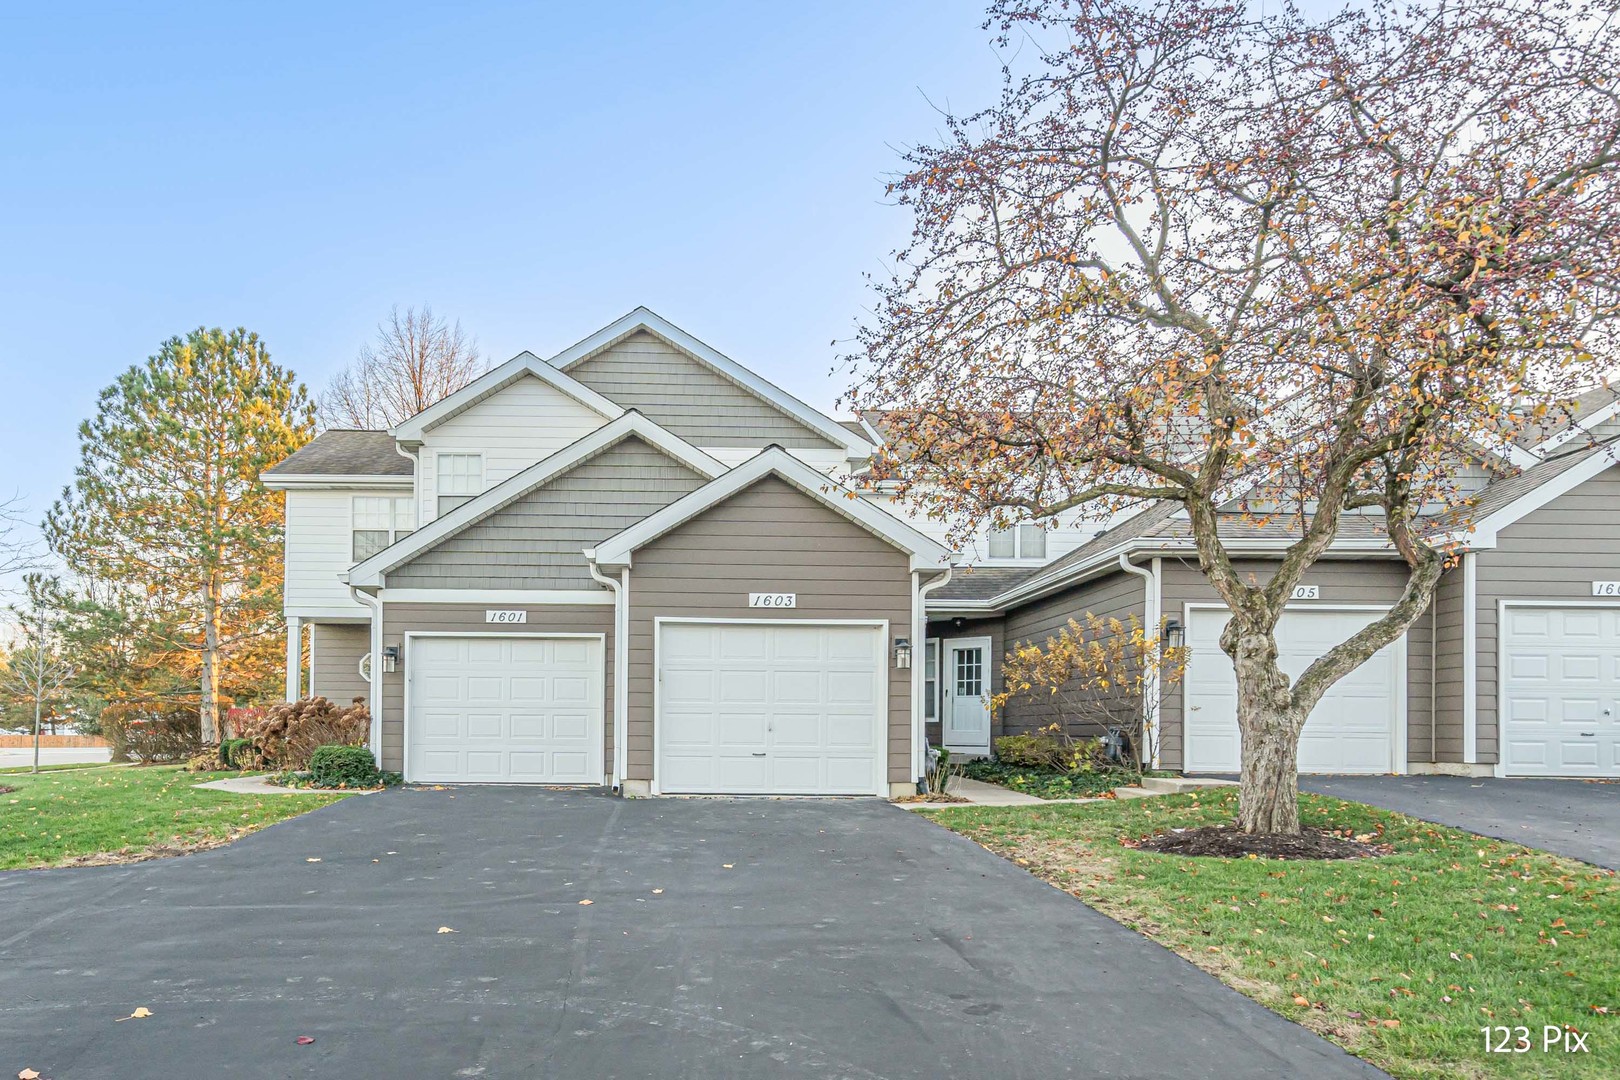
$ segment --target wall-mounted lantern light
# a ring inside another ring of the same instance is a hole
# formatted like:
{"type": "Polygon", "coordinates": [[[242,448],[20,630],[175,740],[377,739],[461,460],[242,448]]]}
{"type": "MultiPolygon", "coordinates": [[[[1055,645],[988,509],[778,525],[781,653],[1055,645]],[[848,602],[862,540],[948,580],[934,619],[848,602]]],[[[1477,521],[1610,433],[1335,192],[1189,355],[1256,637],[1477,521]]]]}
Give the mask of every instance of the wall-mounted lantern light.
{"type": "Polygon", "coordinates": [[[1165,635],[1166,643],[1170,648],[1179,650],[1184,644],[1184,628],[1178,620],[1170,619],[1165,623],[1165,635]]]}
{"type": "Polygon", "coordinates": [[[912,646],[907,638],[897,637],[894,641],[894,661],[896,669],[907,669],[911,668],[912,652],[912,646]]]}
{"type": "Polygon", "coordinates": [[[391,673],[396,670],[400,657],[401,649],[397,646],[385,646],[382,652],[383,660],[383,669],[385,673],[391,673]]]}

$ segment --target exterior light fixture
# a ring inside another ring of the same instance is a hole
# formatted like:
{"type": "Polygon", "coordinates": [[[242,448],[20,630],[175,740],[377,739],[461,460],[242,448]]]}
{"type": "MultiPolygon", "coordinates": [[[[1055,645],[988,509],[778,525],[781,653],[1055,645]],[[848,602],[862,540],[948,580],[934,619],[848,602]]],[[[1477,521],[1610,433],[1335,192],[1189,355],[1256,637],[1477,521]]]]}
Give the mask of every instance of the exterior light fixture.
{"type": "Polygon", "coordinates": [[[898,637],[894,639],[894,661],[896,669],[910,669],[912,660],[912,647],[908,638],[898,637]]]}
{"type": "Polygon", "coordinates": [[[396,670],[400,657],[401,651],[398,646],[387,646],[382,650],[383,662],[383,671],[390,674],[396,670]]]}
{"type": "Polygon", "coordinates": [[[1167,645],[1173,649],[1180,649],[1184,642],[1184,628],[1178,620],[1170,619],[1165,624],[1164,632],[1167,645]]]}

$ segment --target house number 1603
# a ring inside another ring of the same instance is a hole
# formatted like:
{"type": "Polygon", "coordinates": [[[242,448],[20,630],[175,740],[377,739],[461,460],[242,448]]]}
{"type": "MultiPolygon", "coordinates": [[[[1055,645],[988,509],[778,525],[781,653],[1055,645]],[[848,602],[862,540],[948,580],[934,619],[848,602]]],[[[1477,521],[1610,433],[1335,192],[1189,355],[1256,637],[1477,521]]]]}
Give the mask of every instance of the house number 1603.
{"type": "Polygon", "coordinates": [[[749,593],[749,608],[796,608],[796,593],[749,593]]]}

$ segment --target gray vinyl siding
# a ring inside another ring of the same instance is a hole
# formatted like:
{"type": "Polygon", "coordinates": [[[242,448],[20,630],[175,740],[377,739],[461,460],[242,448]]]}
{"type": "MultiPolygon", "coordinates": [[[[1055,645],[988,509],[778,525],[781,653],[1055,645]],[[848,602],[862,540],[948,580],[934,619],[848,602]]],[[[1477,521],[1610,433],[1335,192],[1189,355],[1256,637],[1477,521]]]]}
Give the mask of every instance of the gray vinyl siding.
{"type": "MultiPolygon", "coordinates": [[[[526,610],[528,622],[511,630],[515,633],[599,633],[604,635],[604,762],[612,761],[613,669],[614,605],[526,605],[508,602],[501,607],[526,610]]],[[[406,632],[490,633],[491,629],[485,622],[486,604],[383,604],[383,646],[403,646],[406,632]]],[[[409,656],[399,670],[383,675],[382,769],[402,772],[404,767],[403,737],[405,668],[409,663],[409,656]]]]}
{"type": "MultiPolygon", "coordinates": [[[[953,638],[990,637],[989,659],[990,667],[989,689],[992,694],[1000,692],[1003,686],[1002,677],[1003,658],[1007,647],[1004,618],[965,619],[963,627],[958,630],[950,620],[930,622],[927,627],[926,637],[941,639],[941,681],[948,658],[944,651],[946,642],[953,638]]],[[[926,725],[926,736],[931,746],[942,746],[941,716],[937,716],[926,725]]],[[[993,714],[991,720],[991,742],[1005,733],[1001,716],[993,714]]]]}
{"type": "Polygon", "coordinates": [[[834,446],[827,438],[654,335],[641,331],[601,352],[576,362],[565,372],[625,409],[636,409],[661,426],[692,443],[707,447],[760,447],[774,443],[790,449],[834,446]]]}
{"type": "MultiPolygon", "coordinates": [[[[1311,567],[1300,584],[1321,586],[1321,600],[1296,602],[1301,609],[1339,605],[1390,605],[1400,598],[1409,572],[1404,564],[1394,560],[1324,560],[1311,567]]],[[[1429,615],[1426,611],[1408,632],[1407,720],[1409,760],[1427,760],[1427,736],[1429,721],[1429,615]],[[1421,747],[1423,757],[1417,758],[1414,747],[1421,747]]],[[[1219,597],[1200,572],[1194,558],[1166,558],[1162,565],[1161,609],[1164,616],[1187,622],[1185,603],[1220,603],[1219,597]]],[[[1166,695],[1161,710],[1161,764],[1168,769],[1182,769],[1182,723],[1184,708],[1182,686],[1166,695]]],[[[1265,560],[1238,561],[1238,573],[1260,585],[1270,579],[1278,563],[1265,560]]]]}
{"type": "Polygon", "coordinates": [[[438,544],[386,575],[390,588],[581,589],[601,588],[590,576],[583,551],[703,485],[703,477],[638,438],[629,437],[438,544]]]}
{"type": "MultiPolygon", "coordinates": [[[[651,781],[654,761],[654,618],[661,617],[804,620],[888,620],[890,637],[911,637],[912,585],[908,556],[815,499],[775,477],[767,477],[633,553],[629,592],[627,778],[651,781]],[[748,592],[796,592],[797,607],[764,612],[747,607],[748,592]]],[[[911,781],[910,672],[889,665],[889,781],[896,784],[911,781]]]]}
{"type": "Polygon", "coordinates": [[[1620,468],[1609,468],[1499,532],[1496,548],[1477,551],[1477,618],[1476,749],[1480,763],[1498,762],[1498,604],[1502,600],[1591,601],[1591,581],[1620,579],[1620,468]]]}
{"type": "MultiPolygon", "coordinates": [[[[1006,617],[1006,652],[1025,644],[1042,645],[1062,630],[1071,618],[1083,623],[1087,612],[1103,618],[1144,618],[1145,583],[1139,578],[1119,571],[1040,600],[1012,612],[1006,617]]],[[[1104,728],[1064,716],[1060,704],[1049,697],[1040,700],[1012,699],[997,719],[1001,734],[1023,734],[1059,722],[1071,736],[1092,737],[1104,734],[1104,728]]],[[[1124,717],[1134,715],[1140,706],[1140,696],[1131,694],[1131,699],[1117,701],[1116,708],[1124,717]]],[[[1003,658],[998,654],[997,684],[1005,684],[999,668],[1003,658]]],[[[1175,739],[1179,754],[1180,737],[1178,728],[1175,739]]]]}
{"type": "Polygon", "coordinates": [[[311,661],[313,673],[310,695],[324,697],[336,704],[347,705],[357,698],[369,699],[369,685],[359,674],[359,660],[368,653],[370,644],[370,624],[319,623],[312,625],[311,661]]]}
{"type": "Polygon", "coordinates": [[[1435,706],[1434,743],[1431,754],[1428,747],[1428,731],[1412,729],[1412,761],[1464,762],[1463,703],[1464,574],[1459,566],[1445,571],[1437,587],[1433,604],[1434,634],[1432,641],[1415,633],[1411,647],[1433,648],[1435,677],[1433,690],[1435,706]]]}

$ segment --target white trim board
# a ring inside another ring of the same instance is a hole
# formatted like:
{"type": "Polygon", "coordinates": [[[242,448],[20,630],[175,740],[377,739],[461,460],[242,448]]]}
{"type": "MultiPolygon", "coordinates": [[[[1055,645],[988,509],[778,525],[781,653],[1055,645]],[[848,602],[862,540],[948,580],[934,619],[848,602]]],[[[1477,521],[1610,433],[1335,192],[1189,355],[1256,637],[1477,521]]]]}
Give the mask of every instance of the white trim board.
{"type": "Polygon", "coordinates": [[[492,369],[459,390],[397,425],[389,432],[402,443],[420,443],[428,431],[521,379],[531,375],[609,420],[620,418],[626,410],[528,351],[524,351],[506,362],[492,369]]]}
{"type": "Polygon", "coordinates": [[[949,564],[951,551],[904,522],[868,502],[779,447],[773,446],[585,552],[588,559],[600,567],[630,567],[634,550],[649,543],[768,476],[776,476],[909,555],[911,571],[940,569],[949,564]]]}
{"type": "Polygon", "coordinates": [[[662,629],[665,624],[790,626],[863,627],[880,631],[878,680],[879,688],[877,750],[879,757],[875,795],[886,798],[889,794],[890,675],[889,671],[890,621],[886,619],[806,619],[710,618],[698,616],[654,616],[652,631],[653,640],[652,673],[654,693],[652,725],[653,733],[653,750],[649,790],[652,795],[663,795],[659,770],[662,728],[661,717],[662,693],[661,663],[662,629]]]}
{"type": "Polygon", "coordinates": [[[1523,495],[1464,529],[1436,538],[1441,541],[1463,543],[1472,548],[1495,548],[1501,530],[1549,504],[1554,500],[1620,462],[1613,447],[1605,445],[1588,452],[1589,456],[1533,488],[1523,495]]]}
{"type": "MultiPolygon", "coordinates": [[[[457,631],[405,631],[402,635],[400,664],[402,680],[401,753],[401,772],[406,782],[414,782],[410,772],[411,704],[411,686],[414,667],[410,655],[411,640],[415,638],[594,639],[599,645],[598,658],[604,669],[599,675],[603,691],[596,714],[597,739],[596,749],[605,770],[606,744],[605,718],[606,710],[606,686],[605,667],[606,661],[605,634],[600,632],[555,632],[457,631]]],[[[381,665],[374,663],[373,686],[382,687],[381,665]]],[[[549,781],[536,781],[553,786],[558,786],[549,781]]],[[[506,781],[510,783],[528,783],[523,781],[506,781]]],[[[562,785],[588,787],[597,785],[562,785]]]]}
{"type": "Polygon", "coordinates": [[[453,535],[565,473],[594,456],[631,437],[639,438],[706,478],[711,479],[725,472],[723,464],[633,410],[561,449],[425,525],[411,534],[349,570],[348,584],[364,588],[382,587],[387,573],[453,535]]]}
{"type": "Polygon", "coordinates": [[[575,605],[613,605],[613,594],[605,589],[553,590],[494,590],[407,588],[394,589],[384,588],[378,591],[379,598],[390,603],[487,604],[506,604],[518,606],[575,605]]]}
{"type": "Polygon", "coordinates": [[[642,305],[552,357],[547,362],[561,372],[640,331],[651,333],[823,436],[835,446],[843,448],[851,460],[865,460],[875,449],[870,443],[652,311],[642,305]]]}
{"type": "Polygon", "coordinates": [[[311,490],[389,487],[414,488],[414,475],[377,474],[261,474],[261,482],[265,488],[272,490],[311,490]]]}

